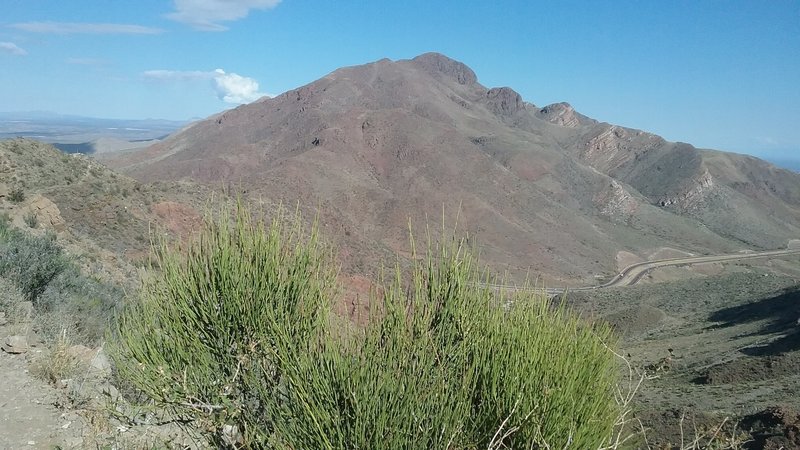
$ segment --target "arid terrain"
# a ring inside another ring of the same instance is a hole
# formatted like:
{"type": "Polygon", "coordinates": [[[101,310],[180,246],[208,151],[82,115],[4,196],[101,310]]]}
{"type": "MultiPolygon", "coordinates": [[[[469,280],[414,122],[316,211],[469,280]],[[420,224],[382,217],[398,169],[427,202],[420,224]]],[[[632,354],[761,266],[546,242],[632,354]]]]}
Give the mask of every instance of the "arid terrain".
{"type": "MultiPolygon", "coordinates": [[[[504,274],[509,285],[529,279],[543,286],[575,288],[603,285],[632,264],[665,259],[800,248],[800,175],[751,157],[695,148],[689,144],[668,142],[656,135],[589,119],[564,102],[540,107],[524,100],[509,87],[485,88],[469,67],[439,54],[425,54],[411,60],[378,62],[340,69],[308,85],[225,112],[193,124],[151,147],[86,156],[65,154],[48,145],[27,139],[0,141],[0,210],[14,227],[39,236],[50,230],[84,272],[135,292],[155,234],[179,240],[197,228],[210,199],[241,195],[268,215],[279,205],[298,206],[306,218],[318,217],[323,236],[336,246],[346,296],[338,301],[340,314],[355,314],[382,266],[410,259],[409,228],[418,237],[444,225],[464,234],[493,273],[504,274]]],[[[687,414],[686,426],[715,426],[727,418],[754,440],[750,448],[798,448],[800,391],[800,254],[789,253],[762,258],[654,268],[638,273],[622,286],[566,293],[568,302],[589,318],[609,321],[621,335],[621,352],[648,377],[638,393],[635,410],[653,445],[679,439],[682,414],[687,414]]],[[[0,363],[19,388],[26,400],[53,404],[59,393],[28,378],[20,358],[3,354],[0,363]]],[[[77,440],[62,423],[87,419],[58,415],[49,406],[41,408],[43,436],[77,440]]],[[[29,440],[0,441],[10,449],[29,440]]]]}
{"type": "Polygon", "coordinates": [[[297,202],[321,216],[327,234],[346,250],[345,271],[361,273],[408,249],[408,227],[423,231],[426,224],[459,223],[495,271],[520,280],[530,273],[553,285],[575,286],[591,284],[596,277],[614,274],[616,252],[627,251],[640,257],[668,245],[693,253],[728,253],[746,249],[778,249],[800,235],[800,175],[747,156],[696,149],[689,144],[668,142],[656,135],[588,119],[563,103],[540,107],[524,100],[511,87],[487,88],[479,84],[476,74],[462,63],[433,53],[402,61],[383,60],[360,66],[343,68],[298,89],[225,112],[192,125],[160,143],[140,151],[103,155],[102,162],[142,182],[188,180],[213,187],[228,184],[242,186],[250,199],[293,205],[297,202]]]}

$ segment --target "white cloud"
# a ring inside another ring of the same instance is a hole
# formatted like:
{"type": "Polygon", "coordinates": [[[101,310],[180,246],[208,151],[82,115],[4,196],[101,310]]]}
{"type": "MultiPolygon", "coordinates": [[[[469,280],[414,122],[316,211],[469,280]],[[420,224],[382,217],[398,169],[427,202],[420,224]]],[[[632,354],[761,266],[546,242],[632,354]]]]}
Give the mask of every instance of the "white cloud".
{"type": "Polygon", "coordinates": [[[145,71],[143,75],[146,79],[165,82],[183,82],[201,80],[210,80],[219,99],[228,103],[237,104],[248,103],[256,100],[261,97],[270,95],[259,91],[259,84],[255,79],[234,73],[227,73],[222,69],[217,69],[213,71],[190,71],[156,70],[145,71]]]}
{"type": "Polygon", "coordinates": [[[265,96],[266,94],[259,92],[259,85],[257,81],[248,77],[244,77],[234,73],[227,74],[221,69],[215,70],[214,81],[218,97],[228,103],[249,103],[256,100],[261,97],[265,96]]]}
{"type": "Polygon", "coordinates": [[[104,23],[80,23],[58,22],[26,22],[24,23],[17,23],[9,25],[10,27],[24,31],[38,33],[61,34],[157,34],[164,33],[162,29],[138,25],[126,24],[104,23]]]}
{"type": "Polygon", "coordinates": [[[168,19],[188,24],[196,29],[204,31],[225,31],[227,27],[216,22],[234,21],[246,17],[251,10],[264,10],[273,8],[279,4],[281,0],[173,0],[175,11],[167,15],[168,19]]]}
{"type": "Polygon", "coordinates": [[[27,54],[27,51],[19,47],[15,44],[11,42],[0,42],[0,50],[7,52],[13,55],[22,56],[27,54]]]}

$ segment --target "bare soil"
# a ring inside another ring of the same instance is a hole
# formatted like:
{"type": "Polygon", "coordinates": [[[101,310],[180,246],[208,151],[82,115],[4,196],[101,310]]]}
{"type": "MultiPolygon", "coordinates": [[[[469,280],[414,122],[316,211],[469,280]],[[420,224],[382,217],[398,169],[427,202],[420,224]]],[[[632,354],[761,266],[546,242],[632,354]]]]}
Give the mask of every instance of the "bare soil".
{"type": "MultiPolygon", "coordinates": [[[[66,412],[58,406],[62,401],[62,394],[45,382],[30,375],[27,355],[13,355],[0,350],[0,417],[0,449],[28,449],[79,448],[82,442],[81,436],[83,424],[77,414],[66,412]]],[[[10,330],[9,327],[0,327],[0,337],[4,341],[10,330]]],[[[39,349],[34,348],[30,351],[34,353],[39,349]]]]}

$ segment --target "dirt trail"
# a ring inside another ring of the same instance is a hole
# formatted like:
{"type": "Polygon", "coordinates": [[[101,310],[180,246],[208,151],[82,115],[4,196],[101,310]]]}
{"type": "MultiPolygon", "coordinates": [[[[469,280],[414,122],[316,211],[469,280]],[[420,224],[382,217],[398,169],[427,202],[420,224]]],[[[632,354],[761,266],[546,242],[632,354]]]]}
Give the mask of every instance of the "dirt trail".
{"type": "MultiPolygon", "coordinates": [[[[74,415],[64,413],[55,406],[59,397],[58,392],[46,383],[32,376],[28,371],[28,364],[25,355],[13,355],[0,350],[0,449],[52,449],[58,446],[62,448],[78,448],[81,442],[79,426],[74,415]]],[[[4,341],[8,333],[6,327],[0,327],[0,335],[4,341]]]]}

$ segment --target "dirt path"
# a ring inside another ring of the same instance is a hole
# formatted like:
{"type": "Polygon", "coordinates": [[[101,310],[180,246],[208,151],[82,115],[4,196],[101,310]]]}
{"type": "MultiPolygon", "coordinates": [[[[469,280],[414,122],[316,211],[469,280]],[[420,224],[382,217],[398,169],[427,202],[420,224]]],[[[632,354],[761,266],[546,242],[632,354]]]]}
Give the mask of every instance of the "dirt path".
{"type": "MultiPolygon", "coordinates": [[[[52,450],[58,446],[62,448],[78,448],[81,442],[79,429],[75,415],[63,413],[54,404],[58,401],[59,393],[46,383],[32,376],[28,371],[28,364],[25,355],[13,355],[0,351],[0,449],[45,449],[52,450]]],[[[7,334],[5,327],[0,327],[0,335],[4,341],[7,334]]]]}

